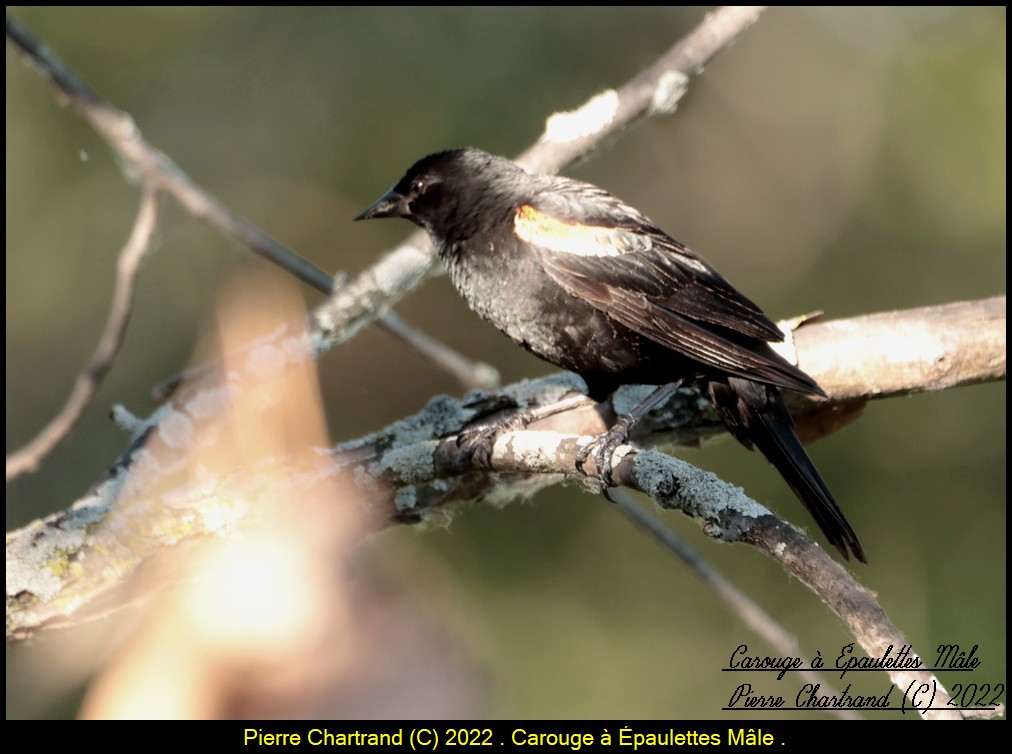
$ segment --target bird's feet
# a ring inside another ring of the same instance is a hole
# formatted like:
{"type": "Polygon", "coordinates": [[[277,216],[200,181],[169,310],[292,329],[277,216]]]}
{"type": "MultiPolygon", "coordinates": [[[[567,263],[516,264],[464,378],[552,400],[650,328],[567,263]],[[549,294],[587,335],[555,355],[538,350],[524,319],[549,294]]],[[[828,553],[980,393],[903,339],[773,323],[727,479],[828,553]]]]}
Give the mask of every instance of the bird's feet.
{"type": "Polygon", "coordinates": [[[479,467],[490,468],[492,452],[496,439],[504,432],[525,427],[531,421],[525,418],[526,412],[522,410],[515,400],[507,396],[497,395],[489,395],[466,404],[466,407],[476,412],[470,421],[473,425],[464,429],[457,435],[456,442],[457,447],[462,449],[479,467]],[[499,413],[510,410],[515,411],[497,419],[474,424],[499,413]]]}
{"type": "Polygon", "coordinates": [[[609,431],[600,435],[592,442],[582,448],[576,457],[576,467],[581,473],[585,473],[583,467],[593,448],[597,448],[595,456],[602,492],[614,486],[612,475],[612,460],[615,450],[627,440],[633,427],[648,413],[669,398],[681,384],[680,380],[656,387],[628,413],[619,418],[609,431]]]}
{"type": "Polygon", "coordinates": [[[475,411],[475,416],[471,419],[472,423],[502,411],[513,411],[500,419],[469,427],[459,433],[456,440],[457,446],[470,456],[477,465],[487,468],[491,466],[492,451],[497,438],[505,433],[524,429],[532,423],[569,411],[595,404],[594,400],[582,394],[568,393],[561,399],[548,405],[532,407],[525,407],[509,396],[491,396],[469,403],[466,407],[475,411]]]}
{"type": "Polygon", "coordinates": [[[594,452],[598,478],[600,482],[602,491],[614,486],[612,458],[616,449],[628,440],[629,434],[637,419],[630,413],[619,418],[617,422],[607,431],[597,436],[593,441],[582,447],[577,455],[575,463],[577,470],[585,474],[584,466],[592,451],[594,452]]]}
{"type": "Polygon", "coordinates": [[[511,415],[490,423],[468,428],[459,433],[456,440],[457,446],[473,460],[474,464],[482,468],[491,468],[492,452],[496,441],[502,434],[523,429],[531,422],[532,418],[528,412],[520,411],[511,415]]]}

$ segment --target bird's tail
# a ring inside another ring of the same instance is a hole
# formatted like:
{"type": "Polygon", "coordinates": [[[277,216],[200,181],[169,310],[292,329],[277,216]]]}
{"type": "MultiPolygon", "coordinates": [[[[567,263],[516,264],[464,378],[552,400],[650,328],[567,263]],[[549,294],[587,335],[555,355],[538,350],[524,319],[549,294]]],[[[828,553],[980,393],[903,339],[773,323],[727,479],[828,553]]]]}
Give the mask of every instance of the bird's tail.
{"type": "Polygon", "coordinates": [[[779,472],[816,521],[829,541],[848,559],[851,551],[859,561],[866,562],[865,555],[856,535],[795,434],[793,422],[776,387],[731,376],[723,380],[706,382],[705,391],[716,412],[732,434],[749,449],[757,448],[779,472]]]}

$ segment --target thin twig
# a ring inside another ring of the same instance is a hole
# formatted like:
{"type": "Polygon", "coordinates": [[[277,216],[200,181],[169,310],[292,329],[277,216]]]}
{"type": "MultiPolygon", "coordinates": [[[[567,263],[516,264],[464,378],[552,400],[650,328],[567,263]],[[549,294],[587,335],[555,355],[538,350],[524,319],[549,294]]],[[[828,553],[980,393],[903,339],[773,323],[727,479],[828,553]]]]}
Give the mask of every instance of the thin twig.
{"type": "MultiPolygon", "coordinates": [[[[911,644],[879,605],[874,593],[857,582],[844,567],[835,562],[824,550],[732,485],[675,457],[626,445],[616,449],[613,458],[613,478],[618,485],[645,493],[662,508],[680,511],[702,522],[705,533],[718,541],[750,543],[777,562],[808,587],[845,622],[860,645],[871,658],[887,657],[889,649],[911,644]]],[[[491,470],[502,473],[577,474],[578,449],[594,438],[561,435],[553,432],[530,431],[503,435],[495,443],[490,462],[491,470]]],[[[885,667],[892,681],[903,694],[911,697],[925,687],[936,689],[932,707],[943,711],[922,712],[925,717],[967,717],[960,710],[946,706],[950,699],[943,685],[913,654],[911,667],[885,667]]],[[[452,472],[460,468],[460,460],[453,457],[455,443],[452,439],[441,444],[434,454],[437,479],[442,467],[452,472]]],[[[597,475],[592,461],[587,473],[597,475]]],[[[405,459],[399,455],[396,461],[402,465],[405,459]]]]}
{"type": "Polygon", "coordinates": [[[112,366],[120,348],[132,310],[136,277],[143,259],[149,248],[158,217],[158,191],[146,185],[142,193],[141,200],[131,233],[118,257],[115,290],[104,330],[91,360],[78,377],[70,395],[62,409],[32,440],[6,457],[6,479],[8,483],[21,474],[36,470],[42,461],[75,427],[112,366]]]}
{"type": "MultiPolygon", "coordinates": [[[[711,58],[729,45],[758,19],[765,7],[723,7],[708,14],[700,24],[649,67],[619,88],[600,93],[575,111],[556,114],[548,118],[545,132],[534,145],[517,159],[531,172],[555,173],[591,151],[637,120],[654,115],[670,114],[686,89],[690,76],[698,74],[711,58]]],[[[425,232],[418,230],[316,309],[313,316],[320,328],[321,348],[332,348],[348,340],[429,275],[434,274],[434,250],[425,232]]]]}
{"type": "MultiPolygon", "coordinates": [[[[109,589],[143,564],[136,553],[135,528],[142,526],[149,553],[177,545],[180,531],[188,537],[220,531],[212,528],[242,515],[234,499],[217,492],[228,478],[203,475],[198,486],[171,480],[180,456],[194,450],[183,442],[201,422],[213,420],[214,397],[191,393],[143,423],[138,432],[164,438],[160,444],[169,457],[153,459],[150,443],[136,442],[97,485],[71,509],[7,534],[8,642],[28,637],[40,628],[78,621],[109,589]],[[135,521],[112,505],[127,483],[135,495],[133,510],[146,513],[135,521]],[[153,488],[161,500],[187,501],[169,506],[147,504],[153,488]],[[117,558],[114,570],[106,563],[111,554],[117,558]],[[190,510],[202,511],[195,523],[190,510]],[[170,428],[191,428],[182,435],[170,428]]],[[[594,437],[531,429],[502,435],[494,444],[487,468],[479,468],[453,438],[475,417],[476,409],[443,396],[432,401],[426,410],[373,435],[341,445],[330,461],[321,455],[312,467],[286,470],[281,476],[302,475],[310,485],[313,479],[344,475],[357,483],[365,509],[389,522],[422,520],[454,500],[514,495],[533,485],[551,484],[564,476],[578,476],[579,449],[594,437]]],[[[733,486],[678,459],[632,446],[619,446],[613,458],[614,480],[620,485],[646,493],[663,508],[679,510],[704,523],[704,533],[720,541],[749,543],[767,554],[815,592],[844,621],[870,657],[881,657],[887,646],[908,644],[873,597],[823,550],[733,486]]],[[[577,377],[565,374],[506,390],[512,405],[527,407],[551,404],[579,386],[577,377]]],[[[929,672],[918,667],[892,671],[892,682],[906,694],[919,683],[943,688],[929,672]]],[[[944,360],[958,363],[965,361],[956,339],[949,338],[944,360]]],[[[998,346],[994,338],[984,338],[990,349],[979,363],[993,363],[998,346]]],[[[924,362],[936,362],[940,354],[931,346],[921,355],[924,362]]],[[[961,318],[967,331],[981,328],[980,318],[961,318]]],[[[996,314],[987,323],[991,331],[1005,326],[996,314]]],[[[971,348],[980,346],[975,331],[963,339],[971,348]]],[[[974,305],[943,308],[953,317],[974,305]]],[[[860,327],[839,327],[860,341],[860,327]]],[[[926,371],[903,368],[905,374],[925,378],[926,371]]],[[[268,465],[286,464],[284,457],[263,460],[268,465]]],[[[805,363],[806,346],[799,342],[798,358],[805,363]]],[[[689,411],[695,402],[690,397],[679,411],[689,411]]],[[[243,468],[229,471],[230,475],[249,476],[243,468]]],[[[1005,311],[995,301],[983,309],[1005,311]]],[[[584,472],[596,473],[592,456],[584,472]]],[[[945,702],[943,689],[935,699],[945,702]]],[[[904,366],[914,361],[910,351],[904,366]]]]}
{"type": "Polygon", "coordinates": [[[407,343],[432,362],[441,365],[443,369],[453,376],[467,390],[481,389],[486,390],[493,389],[501,385],[499,371],[490,365],[464,357],[440,341],[415,328],[394,312],[387,312],[381,319],[384,329],[393,336],[407,343]]]}
{"type": "MultiPolygon", "coordinates": [[[[130,115],[104,100],[47,47],[34,38],[23,26],[6,14],[6,36],[28,56],[43,74],[86,119],[145,185],[158,189],[173,197],[193,215],[204,220],[224,233],[237,239],[253,252],[265,258],[325,295],[332,295],[335,290],[333,277],[289,249],[245,219],[232,211],[194,181],[172,160],[145,140],[130,115]]],[[[470,363],[468,359],[397,318],[382,315],[377,323],[400,340],[414,347],[424,356],[459,379],[464,387],[488,386],[489,371],[487,365],[470,363]]]]}
{"type": "Polygon", "coordinates": [[[204,219],[227,234],[237,238],[250,249],[273,262],[316,289],[328,294],[332,289],[332,277],[292,252],[244,219],[234,213],[192,181],[178,165],[146,141],[130,115],[107,102],[82,80],[47,47],[34,38],[20,23],[6,14],[6,31],[8,39],[29,56],[39,70],[85,118],[106,141],[116,154],[146,182],[172,196],[194,215],[204,219]]]}
{"type": "MultiPolygon", "coordinates": [[[[646,532],[690,569],[728,608],[745,625],[751,628],[758,634],[783,657],[797,657],[800,649],[798,640],[755,602],[741,591],[702,556],[662,523],[657,516],[638,505],[627,490],[620,488],[609,491],[607,496],[626,517],[646,532]]],[[[819,684],[828,694],[832,685],[820,674],[806,668],[796,672],[806,683],[819,684]]],[[[825,710],[839,719],[860,719],[853,711],[841,709],[825,710]]]]}
{"type": "Polygon", "coordinates": [[[700,74],[706,64],[758,21],[767,6],[726,6],[711,11],[695,29],[681,39],[652,65],[619,88],[602,92],[574,111],[554,114],[547,120],[546,129],[535,145],[518,157],[517,161],[528,170],[535,172],[554,173],[583,158],[616,133],[645,117],[672,114],[687,90],[690,76],[700,74]]]}

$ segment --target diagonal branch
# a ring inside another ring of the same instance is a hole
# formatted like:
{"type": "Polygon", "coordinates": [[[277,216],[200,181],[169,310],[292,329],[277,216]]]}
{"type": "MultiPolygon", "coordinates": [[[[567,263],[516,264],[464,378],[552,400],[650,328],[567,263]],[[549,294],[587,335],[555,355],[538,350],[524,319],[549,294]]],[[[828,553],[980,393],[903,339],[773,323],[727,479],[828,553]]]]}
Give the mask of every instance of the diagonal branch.
{"type": "MultiPolygon", "coordinates": [[[[643,510],[625,489],[620,488],[609,491],[608,496],[624,516],[642,529],[665,549],[676,557],[714,593],[741,622],[759,635],[783,657],[792,657],[800,655],[800,642],[768,613],[676,534],[661,524],[659,519],[643,510]]],[[[819,673],[812,670],[799,669],[798,676],[807,683],[829,690],[833,686],[819,673]]],[[[840,719],[858,719],[857,714],[849,710],[828,710],[829,714],[840,719]]]]}
{"type": "MultiPolygon", "coordinates": [[[[210,512],[195,526],[187,520],[186,537],[219,532],[238,522],[234,512],[223,528],[211,528],[229,517],[212,515],[219,501],[213,481],[198,489],[179,486],[172,511],[153,506],[143,524],[145,539],[139,552],[131,528],[96,524],[125,524],[115,504],[122,487],[148,484],[145,474],[162,472],[146,463],[146,438],[205,418],[190,413],[215,386],[201,385],[138,426],[138,438],[99,484],[71,509],[8,535],[8,638],[27,636],[39,627],[74,620],[157,549],[178,546],[172,516],[210,512]],[[118,568],[103,573],[101,553],[110,543],[118,548],[118,568]]],[[[585,432],[561,434],[534,431],[505,436],[496,446],[492,474],[454,453],[454,442],[439,439],[460,430],[474,413],[473,407],[437,398],[428,411],[380,434],[345,444],[333,454],[339,468],[322,459],[317,467],[290,471],[307,475],[307,481],[338,473],[350,473],[362,486],[362,505],[381,511],[388,521],[418,520],[434,508],[455,499],[485,496],[493,486],[507,492],[557,479],[552,474],[574,475],[575,449],[589,440],[585,432]]],[[[1005,303],[1003,298],[954,305],[931,322],[932,312],[890,313],[852,321],[826,337],[839,337],[832,348],[844,350],[853,362],[868,356],[868,370],[841,374],[830,404],[806,406],[807,416],[821,416],[813,435],[839,428],[839,419],[824,421],[824,414],[842,408],[858,410],[865,399],[999,379],[1005,376],[1005,303]],[[922,317],[917,339],[898,327],[922,317]],[[951,341],[935,337],[959,319],[951,341]],[[965,332],[968,323],[982,330],[976,341],[965,332]],[[895,355],[912,369],[901,373],[895,355]],[[856,333],[863,345],[849,339],[856,333]]],[[[750,543],[771,555],[818,593],[860,636],[863,621],[880,628],[889,619],[827,555],[752,501],[685,466],[668,466],[667,456],[626,447],[616,475],[630,488],[646,488],[660,504],[675,506],[705,521],[705,532],[713,538],[750,543]],[[849,612],[857,604],[868,605],[864,613],[849,612]]],[[[670,111],[685,86],[687,76],[749,24],[756,11],[725,8],[708,17],[698,30],[652,67],[621,89],[601,94],[580,110],[551,117],[544,137],[524,156],[536,170],[553,170],[537,160],[568,162],[596,147],[601,139],[645,115],[670,111]]],[[[432,269],[431,253],[417,246],[404,257],[389,256],[320,309],[317,318],[325,331],[321,344],[334,345],[377,316],[432,269]],[[349,290],[366,293],[371,306],[361,307],[349,290]],[[341,318],[353,327],[342,331],[341,318]],[[340,300],[336,314],[329,306],[340,300]]],[[[693,411],[694,397],[684,393],[670,415],[666,431],[688,436],[694,424],[697,437],[714,431],[712,419],[693,411]]],[[[821,342],[817,325],[798,330],[798,347],[804,368],[826,384],[813,355],[821,342]]],[[[895,632],[861,639],[870,653],[881,647],[876,641],[895,632]]],[[[827,373],[848,359],[827,360],[827,373]]],[[[579,387],[563,379],[555,388],[579,387]]],[[[190,452],[183,441],[172,452],[190,452]]],[[[128,118],[120,125],[135,132],[128,118]]],[[[285,459],[269,459],[268,463],[285,464],[285,459]]],[[[664,417],[654,428],[664,431],[664,417]]]]}
{"type": "Polygon", "coordinates": [[[145,183],[175,198],[193,215],[206,220],[225,233],[238,239],[250,249],[273,262],[316,289],[328,293],[333,289],[332,277],[292,252],[233,212],[191,180],[187,174],[167,156],[148,143],[129,114],[112,106],[101,97],[46,46],[33,37],[20,23],[6,14],[6,37],[27,55],[40,71],[106,141],[114,152],[145,183]]]}
{"type": "MultiPolygon", "coordinates": [[[[192,393],[137,427],[139,437],[158,437],[170,456],[153,459],[146,442],[137,441],[99,484],[67,511],[7,534],[8,642],[27,637],[42,628],[81,620],[108,592],[158,552],[195,536],[221,534],[241,524],[242,506],[226,490],[234,477],[257,477],[265,470],[236,469],[221,477],[206,476],[196,485],[172,480],[182,454],[196,451],[183,442],[197,423],[210,420],[215,398],[192,393]],[[136,496],[125,509],[115,503],[125,486],[136,496]]],[[[526,490],[578,475],[576,460],[580,447],[594,440],[592,435],[566,434],[541,428],[503,435],[494,445],[489,468],[477,468],[453,439],[476,414],[475,404],[439,397],[422,412],[367,437],[344,443],[309,466],[287,467],[285,458],[265,459],[264,464],[283,467],[281,477],[306,480],[340,477],[354,480],[359,492],[356,504],[369,511],[377,525],[426,519],[451,501],[520,495],[526,490]]],[[[721,541],[750,543],[775,560],[812,590],[843,619],[870,656],[879,656],[888,644],[907,644],[873,597],[820,548],[735,487],[674,457],[621,445],[614,456],[614,479],[625,487],[647,493],[660,507],[677,509],[700,521],[707,536],[721,541]]],[[[1001,298],[812,325],[797,344],[799,360],[812,370],[807,354],[819,351],[820,331],[859,361],[862,343],[880,342],[882,333],[874,324],[886,316],[903,331],[919,319],[933,323],[930,329],[944,334],[945,351],[923,339],[919,371],[916,352],[909,348],[894,366],[900,373],[921,377],[890,392],[894,395],[939,387],[927,368],[940,360],[962,366],[945,377],[950,385],[1004,378],[1005,301],[1001,298]]],[[[714,423],[691,390],[684,390],[660,411],[648,433],[673,429],[684,440],[714,432],[714,423]]],[[[513,406],[547,405],[580,388],[579,379],[565,373],[505,390],[513,406]]],[[[894,684],[906,691],[914,683],[934,683],[929,673],[916,668],[892,675],[894,684]]],[[[887,395],[875,387],[830,395],[830,403],[887,395]]],[[[840,384],[830,371],[811,373],[822,384],[840,384]]],[[[872,363],[881,355],[873,350],[865,357],[872,363]]]]}
{"type": "MultiPolygon", "coordinates": [[[[223,233],[237,239],[248,248],[322,293],[332,296],[336,287],[333,277],[286,247],[244,218],[235,213],[195,182],[172,160],[145,140],[130,114],[116,108],[102,98],[51,51],[8,14],[6,18],[6,32],[8,39],[26,54],[39,70],[107,142],[113,151],[148,190],[156,190],[170,195],[193,215],[204,220],[223,233]]],[[[449,372],[466,388],[485,387],[497,384],[498,377],[487,365],[474,364],[445,345],[417,330],[394,314],[381,312],[378,324],[397,338],[418,350],[425,358],[449,372]]]]}
{"type": "MultiPolygon", "coordinates": [[[[643,118],[671,113],[686,90],[690,76],[700,73],[704,65],[755,23],[765,7],[722,7],[708,14],[700,24],[654,63],[621,87],[601,92],[575,111],[549,116],[544,133],[535,144],[518,158],[519,163],[532,172],[555,173],[584,156],[623,129],[643,118]]],[[[315,310],[314,317],[319,326],[320,348],[332,348],[352,338],[362,326],[369,323],[428,276],[442,271],[434,268],[434,250],[424,231],[417,231],[315,310]]]]}

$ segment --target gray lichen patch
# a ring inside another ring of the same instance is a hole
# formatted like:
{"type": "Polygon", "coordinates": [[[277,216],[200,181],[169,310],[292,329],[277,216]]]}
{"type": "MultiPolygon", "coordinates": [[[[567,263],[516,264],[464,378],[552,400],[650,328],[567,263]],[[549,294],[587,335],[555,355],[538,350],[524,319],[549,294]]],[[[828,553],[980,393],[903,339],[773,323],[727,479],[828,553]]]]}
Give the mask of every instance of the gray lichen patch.
{"type": "Polygon", "coordinates": [[[434,439],[388,450],[383,454],[381,458],[370,465],[369,470],[371,475],[378,479],[385,479],[396,485],[409,484],[431,480],[434,473],[433,457],[438,443],[434,439]]]}
{"type": "Polygon", "coordinates": [[[421,412],[389,425],[379,434],[388,438],[400,445],[409,444],[435,439],[456,433],[474,416],[474,411],[465,407],[458,401],[446,395],[439,395],[432,398],[421,412]]]}
{"type": "Polygon", "coordinates": [[[638,485],[663,507],[681,509],[705,520],[714,521],[731,509],[745,516],[756,518],[770,514],[769,510],[749,498],[741,488],[725,482],[711,472],[699,469],[679,459],[654,451],[642,451],[636,458],[634,471],[638,485]]]}

